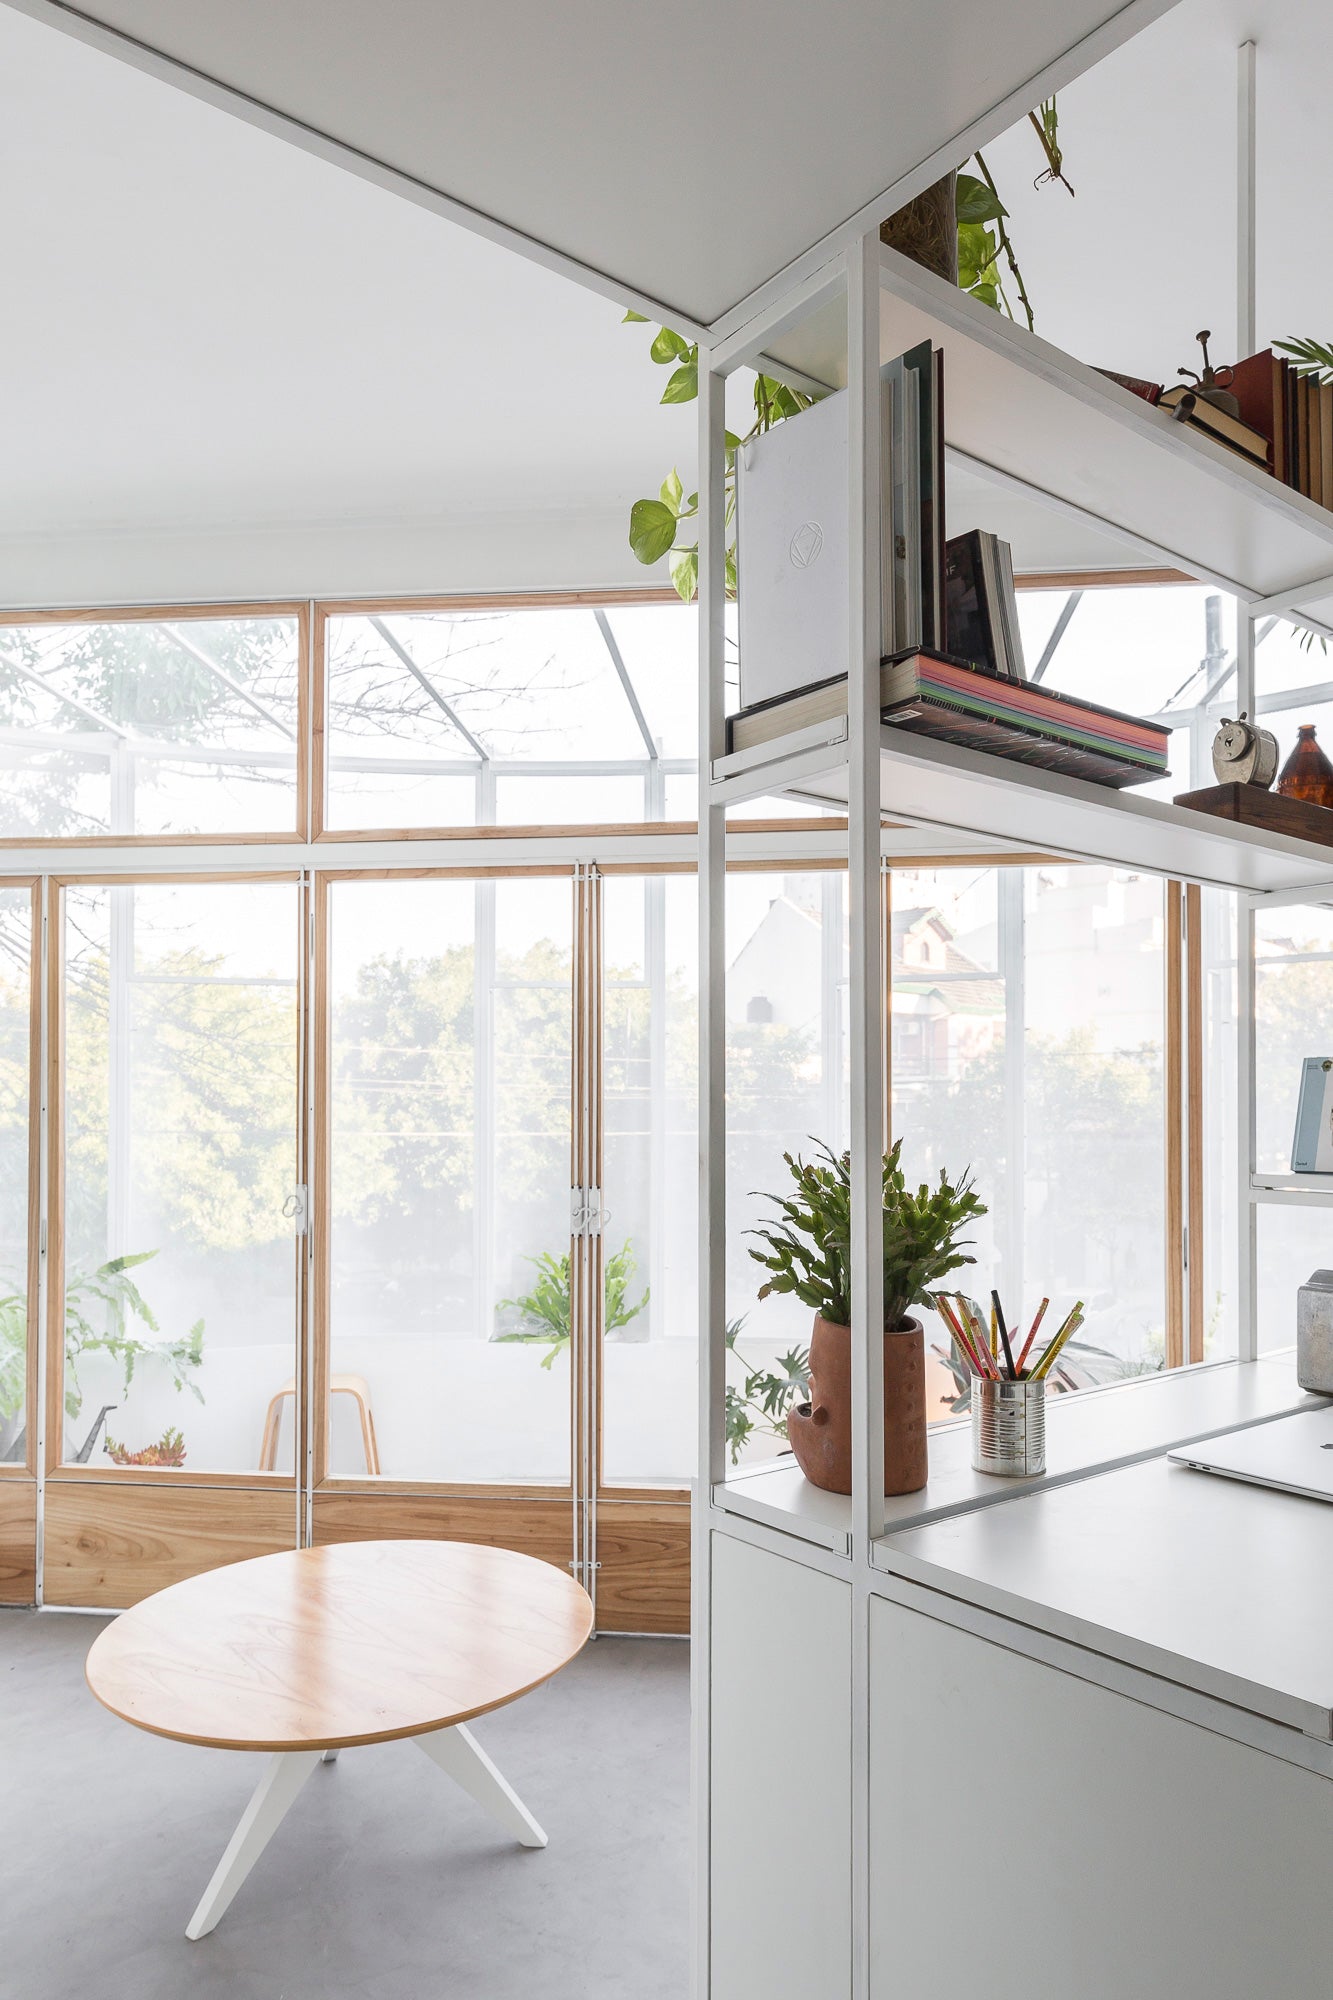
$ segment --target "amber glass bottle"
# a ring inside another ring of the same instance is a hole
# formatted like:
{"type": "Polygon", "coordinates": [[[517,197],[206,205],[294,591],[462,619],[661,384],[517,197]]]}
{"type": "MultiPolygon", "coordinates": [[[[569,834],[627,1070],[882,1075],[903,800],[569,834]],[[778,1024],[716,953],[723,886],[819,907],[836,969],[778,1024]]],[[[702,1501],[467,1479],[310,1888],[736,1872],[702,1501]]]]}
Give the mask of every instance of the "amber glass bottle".
{"type": "Polygon", "coordinates": [[[1298,743],[1279,773],[1276,788],[1278,794],[1328,808],[1333,808],[1333,765],[1318,744],[1314,725],[1299,726],[1298,743]]]}

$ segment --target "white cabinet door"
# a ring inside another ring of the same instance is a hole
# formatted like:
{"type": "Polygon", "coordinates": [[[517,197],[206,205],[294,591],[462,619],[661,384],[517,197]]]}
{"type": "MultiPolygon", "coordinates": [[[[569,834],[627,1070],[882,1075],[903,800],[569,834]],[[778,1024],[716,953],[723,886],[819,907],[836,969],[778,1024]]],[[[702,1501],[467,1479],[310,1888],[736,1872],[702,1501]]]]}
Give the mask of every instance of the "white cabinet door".
{"type": "Polygon", "coordinates": [[[717,1533],[712,1537],[711,2000],[846,2000],[850,1992],[851,1593],[849,1584],[717,1533]]]}
{"type": "Polygon", "coordinates": [[[1333,1988],[1333,1782],[887,1601],[871,1604],[871,2000],[1196,2000],[1328,2000],[1333,1988]]]}

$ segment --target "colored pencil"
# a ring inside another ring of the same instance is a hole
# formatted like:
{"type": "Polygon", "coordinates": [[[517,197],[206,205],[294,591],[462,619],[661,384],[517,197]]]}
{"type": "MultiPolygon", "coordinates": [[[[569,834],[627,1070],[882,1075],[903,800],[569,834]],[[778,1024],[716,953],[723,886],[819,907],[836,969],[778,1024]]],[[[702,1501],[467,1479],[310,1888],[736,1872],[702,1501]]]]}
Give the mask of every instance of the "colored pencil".
{"type": "Polygon", "coordinates": [[[1024,1368],[1038,1330],[1050,1303],[1049,1297],[1043,1297],[1028,1335],[1019,1356],[1017,1365],[1020,1374],[1024,1368]]]}
{"type": "Polygon", "coordinates": [[[949,1328],[953,1338],[976,1375],[983,1377],[988,1373],[983,1367],[970,1337],[943,1294],[936,1294],[936,1306],[949,1328]]]}
{"type": "Polygon", "coordinates": [[[1010,1380],[1017,1380],[1017,1374],[1012,1350],[1001,1304],[997,1290],[993,1289],[991,1293],[993,1322],[997,1328],[1010,1380]]]}
{"type": "Polygon", "coordinates": [[[1045,1379],[1063,1348],[1083,1321],[1082,1301],[1078,1301],[1048,1346],[1035,1368],[1031,1371],[1033,1379],[1045,1379]]]}

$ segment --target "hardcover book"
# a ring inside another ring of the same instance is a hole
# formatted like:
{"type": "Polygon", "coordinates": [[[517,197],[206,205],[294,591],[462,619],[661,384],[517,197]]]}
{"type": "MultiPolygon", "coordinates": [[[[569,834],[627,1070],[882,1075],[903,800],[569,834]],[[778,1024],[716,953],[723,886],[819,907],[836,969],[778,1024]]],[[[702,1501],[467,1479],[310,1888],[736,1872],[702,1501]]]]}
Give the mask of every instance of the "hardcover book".
{"type": "MultiPolygon", "coordinates": [[[[1145,782],[1165,775],[1168,732],[1161,727],[1081,699],[981,670],[969,663],[940,653],[917,651],[888,660],[881,665],[880,704],[884,723],[984,750],[1018,761],[1115,787],[1145,782]]],[[[847,679],[843,677],[736,714],[728,722],[728,747],[732,753],[751,749],[847,713],[847,679]]]]}

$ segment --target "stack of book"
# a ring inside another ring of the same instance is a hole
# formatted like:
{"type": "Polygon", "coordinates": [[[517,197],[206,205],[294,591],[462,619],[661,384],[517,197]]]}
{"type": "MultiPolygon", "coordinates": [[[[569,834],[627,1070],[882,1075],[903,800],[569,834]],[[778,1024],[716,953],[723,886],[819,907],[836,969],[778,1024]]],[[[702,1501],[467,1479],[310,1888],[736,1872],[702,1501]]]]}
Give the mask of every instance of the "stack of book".
{"type": "Polygon", "coordinates": [[[1324,506],[1333,508],[1333,387],[1297,373],[1292,363],[1266,350],[1236,365],[1232,389],[1241,404],[1242,417],[1271,440],[1267,467],[1276,478],[1324,506]]]}
{"type": "Polygon", "coordinates": [[[945,545],[944,586],[946,646],[950,655],[1004,677],[1022,681],[1026,676],[1009,545],[992,534],[977,529],[949,540],[945,545]]]}
{"type": "Polygon", "coordinates": [[[1293,364],[1267,349],[1235,365],[1229,387],[1240,408],[1238,419],[1183,384],[1169,387],[1109,370],[1098,371],[1157,407],[1170,412],[1191,428],[1201,430],[1317,503],[1333,509],[1333,386],[1299,373],[1293,364]]]}
{"type": "MultiPolygon", "coordinates": [[[[933,652],[917,651],[887,660],[881,665],[880,706],[883,721],[909,731],[991,752],[1015,761],[1118,788],[1165,777],[1168,732],[1161,727],[1081,699],[978,668],[965,661],[933,652]]],[[[846,715],[847,681],[845,676],[744,709],[728,721],[728,749],[734,753],[756,748],[796,731],[846,715]]]]}
{"type": "Polygon", "coordinates": [[[1190,428],[1202,431],[1255,464],[1270,467],[1271,447],[1269,431],[1235,416],[1211,401],[1196,389],[1184,383],[1166,387],[1162,384],[1100,368],[1099,373],[1171,415],[1190,428]]]}

